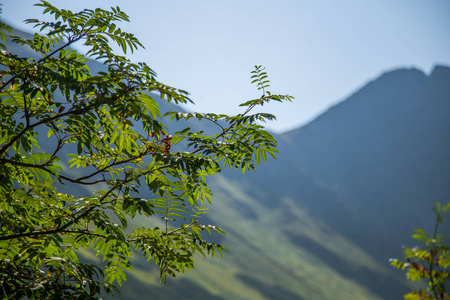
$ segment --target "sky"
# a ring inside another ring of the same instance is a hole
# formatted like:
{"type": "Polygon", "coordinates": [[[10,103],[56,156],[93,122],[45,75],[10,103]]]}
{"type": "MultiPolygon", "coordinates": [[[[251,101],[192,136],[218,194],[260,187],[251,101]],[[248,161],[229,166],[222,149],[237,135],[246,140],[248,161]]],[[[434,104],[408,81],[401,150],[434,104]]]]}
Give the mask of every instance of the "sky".
{"type": "MultiPolygon", "coordinates": [[[[60,8],[76,11],[90,8],[118,6],[131,17],[130,23],[119,24],[121,28],[136,35],[145,47],[129,57],[135,62],[144,61],[158,74],[158,81],[189,91],[195,104],[184,107],[190,111],[236,114],[241,112],[240,103],[262,96],[255,86],[250,84],[250,73],[256,64],[264,66],[269,76],[272,93],[289,94],[295,97],[294,103],[275,103],[262,107],[263,111],[276,115],[278,120],[265,124],[268,129],[277,133],[291,130],[307,123],[385,72],[399,68],[417,68],[429,74],[435,65],[450,65],[450,0],[315,0],[182,0],[158,1],[138,0],[76,1],[48,1],[60,8]]],[[[23,19],[32,18],[51,20],[50,16],[42,15],[42,8],[32,7],[36,0],[0,0],[3,5],[2,19],[16,28],[31,32],[34,28],[23,23],[23,19]]]]}

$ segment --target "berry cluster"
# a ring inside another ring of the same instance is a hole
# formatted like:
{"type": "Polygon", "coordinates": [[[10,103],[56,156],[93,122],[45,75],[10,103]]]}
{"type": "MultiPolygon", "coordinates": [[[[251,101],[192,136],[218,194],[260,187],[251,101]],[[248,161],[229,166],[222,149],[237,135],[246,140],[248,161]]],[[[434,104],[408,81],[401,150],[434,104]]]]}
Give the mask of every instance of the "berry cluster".
{"type": "Polygon", "coordinates": [[[164,151],[167,155],[170,151],[171,147],[170,140],[169,136],[166,135],[162,140],[162,141],[164,144],[164,151]]]}

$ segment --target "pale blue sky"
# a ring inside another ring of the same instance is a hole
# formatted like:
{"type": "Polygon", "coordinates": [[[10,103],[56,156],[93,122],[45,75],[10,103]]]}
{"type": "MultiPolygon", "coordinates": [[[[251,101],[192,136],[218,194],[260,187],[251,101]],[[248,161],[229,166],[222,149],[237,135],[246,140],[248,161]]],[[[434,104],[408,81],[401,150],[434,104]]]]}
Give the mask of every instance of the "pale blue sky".
{"type": "MultiPolygon", "coordinates": [[[[335,103],[344,99],[368,81],[374,79],[386,71],[401,67],[416,67],[429,73],[435,64],[450,65],[450,0],[371,0],[317,1],[287,0],[221,0],[111,1],[60,0],[51,2],[59,7],[76,11],[86,8],[118,6],[130,16],[131,23],[123,24],[122,28],[137,35],[146,48],[137,52],[132,59],[136,61],[146,61],[158,74],[158,78],[163,82],[189,91],[197,106],[188,109],[205,112],[239,113],[238,103],[260,96],[255,87],[250,85],[250,72],[256,64],[265,66],[271,80],[271,92],[288,93],[296,97],[294,104],[275,104],[264,108],[278,117],[278,121],[267,124],[268,129],[278,132],[288,130],[306,123],[335,103]]],[[[22,20],[28,18],[42,18],[41,9],[31,6],[37,1],[21,0],[0,0],[3,5],[3,19],[19,29],[31,31],[31,27],[23,24],[22,20]]]]}

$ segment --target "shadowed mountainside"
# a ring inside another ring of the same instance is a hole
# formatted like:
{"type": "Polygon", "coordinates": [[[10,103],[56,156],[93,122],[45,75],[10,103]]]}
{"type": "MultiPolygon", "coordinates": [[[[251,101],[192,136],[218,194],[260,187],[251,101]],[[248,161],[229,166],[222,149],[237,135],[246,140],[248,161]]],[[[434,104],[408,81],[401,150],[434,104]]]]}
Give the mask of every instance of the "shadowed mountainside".
{"type": "MultiPolygon", "coordinates": [[[[403,69],[387,72],[323,114],[306,126],[278,136],[280,153],[277,160],[263,167],[256,173],[241,178],[250,187],[245,192],[259,196],[267,206],[284,206],[283,198],[289,198],[312,215],[315,220],[321,220],[365,251],[381,265],[386,265],[390,257],[400,257],[402,245],[414,243],[409,236],[417,226],[431,231],[434,220],[430,208],[434,202],[446,202],[450,193],[450,88],[450,68],[437,66],[428,77],[417,69],[403,69]]],[[[396,284],[389,279],[378,285],[373,274],[350,273],[334,256],[323,252],[323,237],[320,242],[308,240],[297,234],[288,233],[293,241],[317,254],[332,266],[338,264],[337,268],[343,276],[348,276],[370,288],[384,298],[400,297],[394,292],[396,284]]]]}

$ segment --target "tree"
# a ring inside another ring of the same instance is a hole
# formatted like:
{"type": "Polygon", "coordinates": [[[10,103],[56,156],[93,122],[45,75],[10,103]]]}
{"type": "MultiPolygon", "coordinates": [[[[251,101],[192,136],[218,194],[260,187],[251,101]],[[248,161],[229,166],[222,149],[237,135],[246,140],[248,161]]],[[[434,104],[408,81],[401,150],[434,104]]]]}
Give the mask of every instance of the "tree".
{"type": "Polygon", "coordinates": [[[433,210],[436,215],[436,222],[433,234],[430,236],[423,230],[418,228],[412,238],[425,245],[422,247],[406,247],[404,251],[406,262],[395,259],[390,260],[392,265],[403,270],[407,269],[406,275],[409,280],[416,281],[420,281],[425,280],[428,284],[427,290],[421,289],[418,293],[414,291],[404,296],[405,300],[439,300],[450,299],[450,295],[447,290],[450,279],[450,246],[443,244],[445,236],[438,234],[439,224],[443,223],[443,214],[450,211],[450,202],[445,205],[435,204],[433,210]]]}
{"type": "Polygon", "coordinates": [[[86,10],[77,13],[57,8],[44,1],[36,5],[55,18],[55,22],[44,22],[34,19],[25,21],[35,25],[44,35],[35,34],[31,40],[10,36],[12,42],[30,47],[40,58],[27,58],[3,51],[0,55],[2,85],[0,89],[0,271],[1,293],[3,298],[95,299],[101,292],[114,293],[126,278],[124,271],[133,269],[129,257],[136,251],[159,265],[161,280],[194,267],[193,254],[213,255],[227,250],[221,245],[209,242],[203,237],[203,233],[225,233],[221,228],[201,223],[201,216],[207,212],[204,202],[211,202],[211,193],[205,177],[219,173],[223,167],[245,170],[254,170],[261,158],[266,162],[267,155],[276,156],[276,140],[255,122],[275,119],[273,115],[262,113],[250,114],[254,108],[270,101],[291,101],[293,96],[271,94],[267,89],[270,85],[263,67],[257,66],[251,77],[263,96],[242,104],[243,113],[235,116],[171,112],[162,118],[157,101],[151,96],[158,94],[157,100],[179,103],[191,102],[188,93],[157,81],[155,72],[144,63],[133,63],[123,55],[142,47],[134,35],[121,31],[115,23],[128,20],[128,16],[118,8],[86,10]],[[215,123],[216,133],[209,135],[188,128],[170,133],[166,123],[192,119],[215,123]],[[90,250],[103,257],[104,266],[96,266],[80,261],[80,249],[90,250]],[[139,215],[149,218],[149,226],[129,229],[129,220],[139,215]],[[88,68],[87,58],[101,60],[105,69],[95,74],[88,68]],[[69,47],[78,42],[88,50],[84,55],[69,47]],[[120,56],[112,50],[111,43],[116,43],[125,54],[120,56]],[[149,190],[152,196],[145,199],[139,196],[144,188],[149,190]]]}

